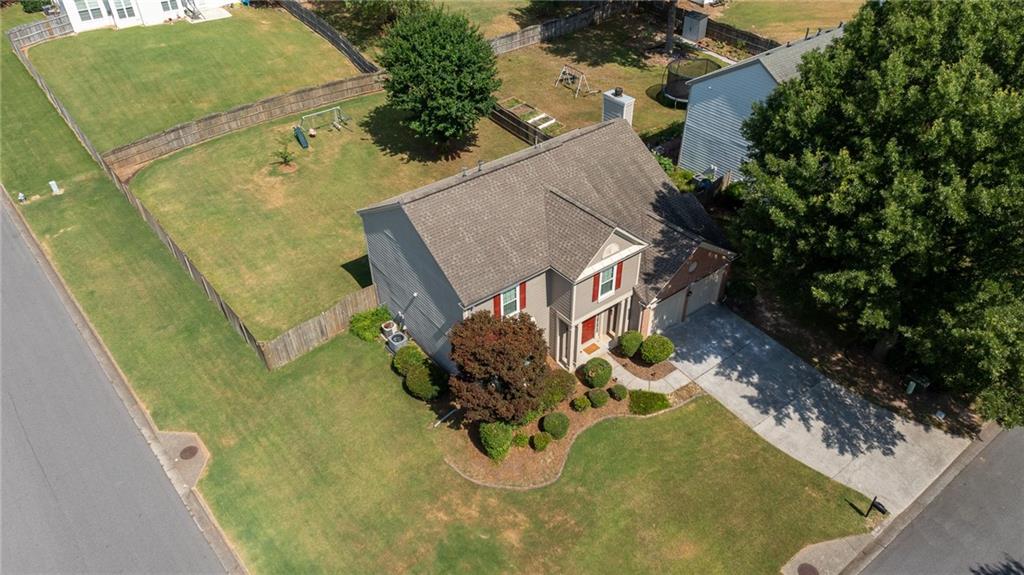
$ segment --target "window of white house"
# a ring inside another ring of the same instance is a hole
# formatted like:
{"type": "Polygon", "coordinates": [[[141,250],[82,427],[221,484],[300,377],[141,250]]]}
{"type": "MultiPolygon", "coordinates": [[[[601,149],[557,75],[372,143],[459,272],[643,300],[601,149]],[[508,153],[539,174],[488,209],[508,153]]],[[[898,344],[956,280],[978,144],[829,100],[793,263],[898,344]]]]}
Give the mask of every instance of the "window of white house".
{"type": "Polygon", "coordinates": [[[84,22],[101,18],[103,17],[103,13],[99,5],[98,0],[75,0],[75,6],[79,14],[80,20],[84,22]]]}
{"type": "Polygon", "coordinates": [[[178,10],[178,5],[177,0],[161,0],[160,4],[164,12],[174,11],[178,10]]]}
{"type": "Polygon", "coordinates": [[[615,277],[616,266],[612,266],[600,272],[599,293],[599,298],[604,297],[614,291],[615,277]]]}
{"type": "Polygon", "coordinates": [[[122,19],[127,18],[131,18],[135,16],[134,8],[132,5],[131,0],[114,0],[114,7],[118,17],[122,19]]]}
{"type": "Polygon", "coordinates": [[[518,286],[502,293],[501,298],[502,314],[506,316],[513,315],[519,311],[519,294],[518,286]]]}

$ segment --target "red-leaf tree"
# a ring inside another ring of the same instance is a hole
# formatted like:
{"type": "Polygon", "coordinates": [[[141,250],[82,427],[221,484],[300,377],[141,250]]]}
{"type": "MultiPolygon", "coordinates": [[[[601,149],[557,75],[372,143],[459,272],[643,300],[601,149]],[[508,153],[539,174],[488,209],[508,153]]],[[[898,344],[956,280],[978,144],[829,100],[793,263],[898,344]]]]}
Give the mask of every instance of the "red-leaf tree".
{"type": "Polygon", "coordinates": [[[452,379],[451,388],[457,402],[464,410],[466,421],[497,421],[514,422],[520,420],[529,411],[537,408],[548,368],[545,361],[547,349],[543,334],[527,313],[521,313],[516,316],[499,318],[487,312],[478,312],[454,327],[450,336],[452,347],[451,357],[460,372],[452,379]]]}

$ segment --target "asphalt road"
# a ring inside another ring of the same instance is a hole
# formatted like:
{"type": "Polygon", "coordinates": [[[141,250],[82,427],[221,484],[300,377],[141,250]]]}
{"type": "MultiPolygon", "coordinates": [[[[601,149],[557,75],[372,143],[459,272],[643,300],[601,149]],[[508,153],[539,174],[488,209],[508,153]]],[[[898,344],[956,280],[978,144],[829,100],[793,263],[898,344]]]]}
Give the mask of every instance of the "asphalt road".
{"type": "Polygon", "coordinates": [[[0,498],[0,573],[224,573],[222,566],[198,528],[63,305],[56,290],[34,258],[5,209],[0,209],[2,240],[0,286],[0,368],[2,375],[0,498]]]}
{"type": "Polygon", "coordinates": [[[1001,575],[1024,575],[1024,428],[1002,432],[939,495],[862,573],[866,575],[944,575],[948,574],[1001,575]]]}

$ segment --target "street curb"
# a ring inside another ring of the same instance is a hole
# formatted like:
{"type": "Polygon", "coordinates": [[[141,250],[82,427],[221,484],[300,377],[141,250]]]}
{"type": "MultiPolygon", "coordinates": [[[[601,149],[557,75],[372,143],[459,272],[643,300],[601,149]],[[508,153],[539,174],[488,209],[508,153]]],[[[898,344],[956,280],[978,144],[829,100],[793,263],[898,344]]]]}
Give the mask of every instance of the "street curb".
{"type": "Polygon", "coordinates": [[[40,243],[21,212],[17,208],[4,186],[0,182],[0,193],[4,210],[8,212],[19,234],[26,240],[26,244],[34,259],[38,261],[45,276],[56,289],[58,296],[76,327],[93,354],[141,434],[155,455],[175,492],[179,495],[194,521],[227,573],[245,575],[249,573],[200,493],[195,487],[189,486],[187,490],[182,491],[177,488],[185,485],[179,474],[173,469],[173,459],[169,458],[158,439],[158,428],[140,399],[129,384],[127,378],[118,365],[65,282],[44,252],[40,243]]]}
{"type": "Polygon", "coordinates": [[[958,456],[928,487],[917,499],[878,533],[871,542],[866,545],[840,573],[840,575],[858,575],[899,536],[902,531],[981,453],[1003,430],[997,423],[991,421],[984,424],[979,434],[958,456]]]}

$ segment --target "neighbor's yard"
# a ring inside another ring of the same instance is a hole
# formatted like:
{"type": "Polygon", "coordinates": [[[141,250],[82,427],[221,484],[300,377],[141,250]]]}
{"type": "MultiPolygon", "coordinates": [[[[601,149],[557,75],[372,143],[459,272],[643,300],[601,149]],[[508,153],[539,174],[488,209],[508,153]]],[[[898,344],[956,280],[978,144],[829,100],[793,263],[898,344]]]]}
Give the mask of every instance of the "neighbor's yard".
{"type": "Polygon", "coordinates": [[[259,339],[268,339],[328,308],[343,296],[370,283],[362,227],[355,210],[458,172],[461,167],[475,167],[477,160],[491,161],[526,146],[485,118],[479,122],[476,141],[457,158],[444,159],[428,145],[418,143],[398,123],[400,115],[385,104],[383,93],[340,103],[352,119],[349,130],[338,132],[323,130],[308,150],[301,150],[290,136],[296,117],[251,128],[161,159],[135,177],[131,187],[259,339]],[[283,136],[297,155],[295,173],[282,173],[273,155],[283,136]]]}
{"type": "Polygon", "coordinates": [[[661,29],[644,14],[631,14],[614,18],[603,23],[545,43],[537,44],[498,56],[499,73],[503,83],[497,99],[505,102],[510,98],[526,103],[554,118],[568,130],[599,122],[602,118],[602,94],[596,93],[576,98],[570,88],[554,85],[563,65],[569,64],[583,71],[591,90],[604,91],[618,86],[623,87],[626,94],[636,98],[633,125],[638,133],[650,132],[685,118],[685,110],[663,104],[658,98],[668,61],[663,55],[645,54],[645,49],[659,44],[661,29]]]}
{"type": "Polygon", "coordinates": [[[31,47],[28,55],[98,149],[102,152],[184,122],[263,98],[355,75],[359,73],[346,57],[282,9],[231,8],[232,18],[194,24],[186,22],[118,30],[97,30],[31,47]]]}
{"type": "Polygon", "coordinates": [[[722,8],[711,9],[710,13],[714,19],[741,29],[747,30],[780,42],[785,42],[804,38],[808,28],[813,34],[819,28],[832,28],[838,25],[840,21],[847,22],[853,17],[864,2],[859,0],[731,0],[722,8]]]}

